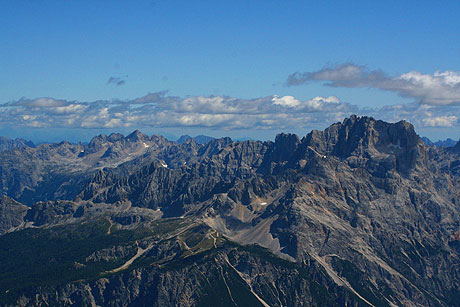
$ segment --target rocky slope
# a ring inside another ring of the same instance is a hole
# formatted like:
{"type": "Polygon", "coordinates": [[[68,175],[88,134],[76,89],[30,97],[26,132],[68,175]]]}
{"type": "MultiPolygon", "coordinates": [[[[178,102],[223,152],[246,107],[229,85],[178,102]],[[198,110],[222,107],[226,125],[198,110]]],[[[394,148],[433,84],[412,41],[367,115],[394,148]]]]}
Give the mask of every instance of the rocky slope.
{"type": "MultiPolygon", "coordinates": [[[[451,148],[426,147],[409,123],[403,121],[392,124],[366,117],[353,116],[322,131],[313,131],[302,138],[289,134],[279,134],[273,142],[248,141],[234,142],[227,138],[213,140],[205,144],[197,144],[192,138],[181,144],[135,132],[127,137],[116,135],[95,137],[88,146],[63,144],[0,153],[0,166],[4,192],[17,200],[26,199],[31,208],[9,205],[7,214],[9,221],[2,224],[5,235],[0,236],[1,256],[8,260],[0,275],[0,288],[5,290],[0,299],[7,304],[31,305],[45,302],[50,304],[117,305],[205,305],[212,301],[230,305],[395,306],[460,306],[460,155],[459,144],[451,148]],[[35,257],[27,254],[11,260],[6,254],[23,252],[16,242],[29,242],[33,248],[50,250],[42,256],[62,262],[62,273],[48,280],[38,282],[41,271],[18,272],[11,268],[24,267],[35,257]],[[53,237],[69,250],[64,257],[56,246],[40,246],[41,239],[53,237]],[[40,184],[48,190],[47,194],[41,193],[40,184]],[[35,169],[29,174],[20,170],[35,169]]],[[[4,198],[4,203],[12,204],[13,200],[4,198]]]]}
{"type": "Polygon", "coordinates": [[[30,208],[17,202],[12,199],[4,196],[0,200],[0,235],[4,234],[4,233],[15,229],[20,226],[24,224],[24,218],[30,208]]]}
{"type": "Polygon", "coordinates": [[[33,142],[18,138],[14,139],[10,139],[2,136],[0,136],[0,153],[1,151],[10,150],[15,148],[30,147],[35,147],[34,143],[33,142]]]}
{"type": "Polygon", "coordinates": [[[121,134],[101,135],[95,137],[86,145],[63,142],[55,144],[42,144],[35,148],[24,146],[0,152],[0,191],[4,194],[28,205],[38,201],[62,199],[73,199],[85,185],[94,172],[105,167],[113,167],[146,154],[154,156],[168,145],[172,143],[160,136],[148,136],[136,131],[125,137],[121,134]]]}

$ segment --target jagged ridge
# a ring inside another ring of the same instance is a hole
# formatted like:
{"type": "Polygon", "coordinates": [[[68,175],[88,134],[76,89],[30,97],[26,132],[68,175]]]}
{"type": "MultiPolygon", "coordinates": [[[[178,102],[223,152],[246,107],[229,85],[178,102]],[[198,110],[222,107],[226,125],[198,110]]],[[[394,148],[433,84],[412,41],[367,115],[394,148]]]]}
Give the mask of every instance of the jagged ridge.
{"type": "MultiPolygon", "coordinates": [[[[353,296],[343,295],[352,301],[376,305],[383,304],[455,305],[460,276],[458,232],[460,228],[459,155],[457,148],[443,149],[425,146],[410,124],[404,121],[392,124],[366,117],[353,116],[322,131],[313,131],[301,139],[295,135],[280,133],[273,142],[248,141],[234,142],[227,138],[213,140],[202,146],[191,139],[181,144],[143,135],[137,131],[125,138],[119,135],[97,137],[75,157],[70,143],[36,149],[31,155],[42,152],[41,159],[55,156],[57,151],[67,158],[92,161],[91,167],[81,168],[82,173],[88,174],[71,203],[61,202],[39,203],[29,210],[24,227],[68,223],[106,215],[116,227],[136,229],[152,219],[175,217],[205,224],[217,234],[240,244],[257,244],[292,263],[315,266],[328,281],[328,295],[337,295],[340,288],[353,296]],[[106,142],[121,155],[106,154],[106,142]],[[136,152],[132,150],[145,143],[153,148],[136,152]],[[124,160],[125,155],[134,152],[134,157],[124,160]],[[122,211],[127,216],[117,218],[122,211]]],[[[255,283],[253,289],[262,299],[270,297],[255,283]]],[[[299,300],[311,300],[311,294],[301,294],[299,300]]],[[[172,292],[172,284],[162,286],[172,292]]],[[[288,297],[277,296],[280,302],[288,297]]],[[[100,286],[93,284],[88,286],[95,289],[100,286]]]]}

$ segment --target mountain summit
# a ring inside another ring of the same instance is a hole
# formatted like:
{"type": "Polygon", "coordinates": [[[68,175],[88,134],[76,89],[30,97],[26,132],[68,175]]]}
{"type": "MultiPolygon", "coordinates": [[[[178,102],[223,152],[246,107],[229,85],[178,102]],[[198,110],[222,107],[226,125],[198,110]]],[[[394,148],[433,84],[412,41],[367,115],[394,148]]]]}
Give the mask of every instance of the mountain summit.
{"type": "Polygon", "coordinates": [[[352,116],[321,131],[314,130],[301,138],[293,134],[278,134],[273,142],[250,141],[234,142],[230,138],[214,139],[202,144],[190,139],[181,144],[156,136],[146,136],[137,131],[128,136],[116,135],[95,137],[88,145],[62,143],[12,149],[0,153],[1,189],[5,196],[1,202],[0,269],[0,300],[5,304],[24,306],[43,303],[55,305],[102,305],[113,304],[127,306],[185,305],[294,306],[303,304],[317,306],[458,306],[460,294],[460,162],[459,144],[452,148],[426,147],[409,122],[388,123],[368,117],[352,116]]]}

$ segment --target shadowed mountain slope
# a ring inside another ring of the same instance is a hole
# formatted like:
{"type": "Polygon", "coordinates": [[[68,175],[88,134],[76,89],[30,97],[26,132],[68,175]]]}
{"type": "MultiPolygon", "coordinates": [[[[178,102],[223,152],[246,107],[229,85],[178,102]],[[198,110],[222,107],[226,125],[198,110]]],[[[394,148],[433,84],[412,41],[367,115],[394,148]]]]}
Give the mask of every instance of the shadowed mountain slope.
{"type": "MultiPolygon", "coordinates": [[[[314,130],[302,138],[291,134],[279,134],[273,142],[247,141],[234,143],[230,138],[215,139],[205,144],[197,144],[192,138],[179,145],[156,136],[148,137],[137,131],[127,137],[116,135],[96,137],[86,146],[63,143],[0,153],[0,164],[4,193],[19,201],[28,195],[30,209],[6,198],[8,218],[0,244],[5,250],[22,252],[16,241],[28,242],[35,248],[50,250],[43,257],[63,261],[62,268],[68,275],[56,274],[54,279],[22,285],[21,280],[33,280],[41,271],[19,272],[10,268],[28,266],[20,259],[10,259],[0,278],[0,285],[11,290],[1,299],[21,305],[33,304],[34,300],[61,305],[72,303],[100,305],[116,301],[118,305],[194,305],[216,303],[242,306],[246,305],[383,306],[458,306],[460,294],[460,149],[425,146],[411,124],[403,121],[392,124],[366,117],[353,116],[322,131],[314,130]],[[43,238],[55,238],[72,252],[72,233],[76,233],[75,243],[81,253],[63,255],[53,246],[41,246],[43,238]],[[30,174],[20,172],[35,163],[44,164],[30,174]],[[15,183],[7,184],[12,177],[19,182],[23,190],[15,183]],[[17,283],[6,282],[15,273],[17,283]],[[85,239],[94,235],[100,239],[93,241],[85,239]]],[[[24,259],[33,260],[34,255],[23,255],[24,259]]]]}

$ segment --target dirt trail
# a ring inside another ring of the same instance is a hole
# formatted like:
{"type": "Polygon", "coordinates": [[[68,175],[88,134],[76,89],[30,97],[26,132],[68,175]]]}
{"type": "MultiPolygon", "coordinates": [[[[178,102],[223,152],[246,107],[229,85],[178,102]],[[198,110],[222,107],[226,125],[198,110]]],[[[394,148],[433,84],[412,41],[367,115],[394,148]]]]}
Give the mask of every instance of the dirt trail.
{"type": "Polygon", "coordinates": [[[216,231],[213,233],[210,233],[210,235],[213,240],[214,249],[215,248],[217,248],[216,242],[217,243],[218,232],[216,231]],[[216,235],[216,237],[214,237],[214,233],[216,235]]]}
{"type": "Polygon", "coordinates": [[[108,271],[105,272],[108,273],[115,273],[128,268],[134,261],[152,248],[153,248],[153,244],[150,244],[147,248],[143,249],[142,248],[138,246],[138,242],[136,240],[136,246],[137,244],[138,248],[136,255],[135,255],[127,261],[121,266],[115,269],[108,271]]]}
{"type": "Polygon", "coordinates": [[[111,229],[113,225],[113,223],[110,218],[111,217],[106,217],[106,218],[110,225],[107,231],[107,235],[110,235],[111,233],[111,229]]]}

